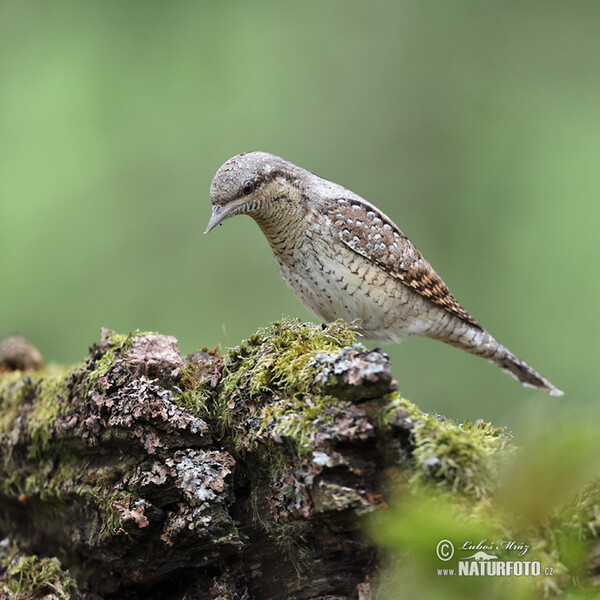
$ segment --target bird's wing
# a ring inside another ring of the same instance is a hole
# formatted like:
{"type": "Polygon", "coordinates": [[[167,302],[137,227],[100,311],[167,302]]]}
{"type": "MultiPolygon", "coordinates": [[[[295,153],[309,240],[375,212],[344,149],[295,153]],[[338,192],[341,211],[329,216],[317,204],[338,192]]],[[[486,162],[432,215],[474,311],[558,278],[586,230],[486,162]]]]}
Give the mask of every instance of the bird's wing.
{"type": "Polygon", "coordinates": [[[350,249],[364,257],[433,303],[458,316],[465,321],[479,328],[479,323],[459,304],[443,281],[415,247],[395,224],[384,214],[376,208],[362,199],[349,197],[333,200],[322,208],[329,219],[335,233],[350,249]]]}

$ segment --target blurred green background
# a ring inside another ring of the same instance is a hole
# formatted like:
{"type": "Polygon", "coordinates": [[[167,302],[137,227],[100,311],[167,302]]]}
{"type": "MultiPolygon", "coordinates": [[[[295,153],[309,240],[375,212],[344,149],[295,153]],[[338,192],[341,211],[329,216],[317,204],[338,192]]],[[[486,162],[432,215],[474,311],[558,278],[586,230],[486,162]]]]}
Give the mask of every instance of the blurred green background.
{"type": "Polygon", "coordinates": [[[83,358],[103,326],[125,333],[137,328],[175,335],[186,353],[207,345],[233,346],[268,322],[286,315],[315,320],[281,281],[263,235],[249,218],[233,219],[207,237],[201,235],[210,215],[209,186],[216,169],[230,156],[246,150],[268,150],[353,190],[385,210],[425,255],[467,309],[501,341],[567,392],[562,400],[526,389],[486,362],[434,341],[418,339],[387,347],[401,391],[421,407],[458,419],[486,419],[518,428],[524,406],[527,411],[584,412],[596,402],[600,386],[598,340],[600,172],[600,2],[360,1],[249,2],[159,1],[46,2],[21,0],[0,5],[0,337],[20,331],[39,347],[47,361],[74,362],[83,358]]]}

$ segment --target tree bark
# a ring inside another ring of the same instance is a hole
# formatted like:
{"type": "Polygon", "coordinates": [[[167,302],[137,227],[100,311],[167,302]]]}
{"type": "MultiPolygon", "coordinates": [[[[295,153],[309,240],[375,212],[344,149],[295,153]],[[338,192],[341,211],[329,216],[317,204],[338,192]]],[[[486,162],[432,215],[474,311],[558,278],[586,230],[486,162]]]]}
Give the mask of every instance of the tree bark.
{"type": "Polygon", "coordinates": [[[0,381],[2,464],[0,468],[0,531],[7,540],[4,544],[4,595],[10,597],[195,599],[367,599],[377,564],[377,550],[359,531],[360,517],[382,506],[387,471],[410,458],[412,419],[400,410],[386,421],[380,418],[396,386],[385,354],[346,345],[345,331],[290,322],[268,330],[224,357],[214,349],[182,357],[174,337],[149,334],[118,336],[106,330],[83,364],[73,369],[47,367],[37,371],[11,371],[6,362],[0,381]],[[61,570],[51,582],[31,582],[25,567],[30,556],[37,556],[30,568],[39,570],[42,557],[58,557],[61,570]],[[310,340],[308,351],[293,347],[298,340],[310,340]],[[15,591],[14,572],[19,572],[24,586],[15,591]]]}

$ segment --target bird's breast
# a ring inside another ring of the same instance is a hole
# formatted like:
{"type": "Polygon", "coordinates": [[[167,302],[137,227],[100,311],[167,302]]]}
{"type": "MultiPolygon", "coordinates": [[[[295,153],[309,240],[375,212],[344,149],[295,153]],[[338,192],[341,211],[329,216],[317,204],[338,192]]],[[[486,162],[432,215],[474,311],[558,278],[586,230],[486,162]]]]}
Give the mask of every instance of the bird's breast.
{"type": "Polygon", "coordinates": [[[422,300],[420,296],[369,260],[353,251],[337,239],[313,239],[305,239],[290,251],[282,252],[275,246],[271,245],[280,274],[288,286],[298,297],[307,309],[326,322],[341,318],[349,322],[357,321],[361,323],[360,328],[366,337],[383,341],[398,341],[410,335],[422,335],[428,324],[425,323],[431,304],[422,300]]]}

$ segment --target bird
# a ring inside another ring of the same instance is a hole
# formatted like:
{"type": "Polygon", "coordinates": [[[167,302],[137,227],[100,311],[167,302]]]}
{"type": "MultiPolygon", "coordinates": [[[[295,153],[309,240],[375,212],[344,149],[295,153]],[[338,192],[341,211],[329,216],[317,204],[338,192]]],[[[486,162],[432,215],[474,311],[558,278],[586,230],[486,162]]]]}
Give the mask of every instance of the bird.
{"type": "Polygon", "coordinates": [[[414,335],[432,338],[486,359],[528,387],[539,389],[559,397],[563,392],[492,337],[458,302],[438,274],[393,221],[375,206],[351,191],[270,153],[251,151],[231,157],[217,170],[210,187],[212,211],[205,233],[209,232],[229,218],[241,214],[249,215],[259,226],[267,240],[282,278],[308,310],[325,322],[341,319],[357,325],[359,333],[365,338],[385,343],[396,343],[414,335]]]}

